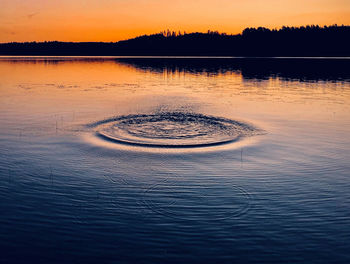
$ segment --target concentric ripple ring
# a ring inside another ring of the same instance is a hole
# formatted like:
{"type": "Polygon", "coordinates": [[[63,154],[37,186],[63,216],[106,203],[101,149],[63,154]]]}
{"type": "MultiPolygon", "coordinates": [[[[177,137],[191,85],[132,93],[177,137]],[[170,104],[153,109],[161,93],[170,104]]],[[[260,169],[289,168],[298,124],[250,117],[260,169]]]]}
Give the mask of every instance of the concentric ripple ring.
{"type": "Polygon", "coordinates": [[[225,118],[217,117],[194,113],[174,112],[159,113],[146,115],[145,114],[120,116],[96,122],[89,126],[96,128],[96,135],[100,138],[115,143],[134,146],[160,148],[194,148],[216,146],[231,143],[239,140],[243,137],[251,136],[256,134],[260,131],[253,126],[245,123],[225,118]]]}
{"type": "Polygon", "coordinates": [[[251,208],[251,194],[241,187],[236,185],[223,186],[215,185],[206,186],[200,185],[193,186],[179,183],[180,184],[172,184],[164,182],[153,186],[144,193],[144,198],[143,202],[148,208],[154,212],[164,216],[176,219],[184,220],[203,221],[214,221],[223,220],[231,218],[240,217],[246,213],[251,208]]]}

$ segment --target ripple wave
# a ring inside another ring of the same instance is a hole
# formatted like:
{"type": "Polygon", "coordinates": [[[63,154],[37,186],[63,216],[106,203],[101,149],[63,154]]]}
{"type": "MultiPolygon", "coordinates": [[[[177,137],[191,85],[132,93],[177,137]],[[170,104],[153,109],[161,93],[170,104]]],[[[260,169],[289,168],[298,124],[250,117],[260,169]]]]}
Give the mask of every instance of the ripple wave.
{"type": "Polygon", "coordinates": [[[146,147],[163,148],[192,148],[216,146],[235,142],[244,137],[250,136],[258,134],[260,130],[251,125],[238,121],[224,118],[192,113],[174,112],[166,112],[166,113],[130,115],[114,117],[93,123],[90,127],[96,127],[96,134],[98,137],[111,142],[127,145],[146,147]]]}

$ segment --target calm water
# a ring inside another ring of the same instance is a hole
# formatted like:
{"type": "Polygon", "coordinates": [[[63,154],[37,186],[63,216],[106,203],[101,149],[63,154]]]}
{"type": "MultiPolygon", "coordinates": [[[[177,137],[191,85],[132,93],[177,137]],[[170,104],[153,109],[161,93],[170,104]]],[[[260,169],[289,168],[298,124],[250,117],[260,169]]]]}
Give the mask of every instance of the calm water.
{"type": "Polygon", "coordinates": [[[2,58],[0,62],[0,235],[0,263],[234,263],[350,263],[350,59],[301,59],[113,58],[2,58]]]}

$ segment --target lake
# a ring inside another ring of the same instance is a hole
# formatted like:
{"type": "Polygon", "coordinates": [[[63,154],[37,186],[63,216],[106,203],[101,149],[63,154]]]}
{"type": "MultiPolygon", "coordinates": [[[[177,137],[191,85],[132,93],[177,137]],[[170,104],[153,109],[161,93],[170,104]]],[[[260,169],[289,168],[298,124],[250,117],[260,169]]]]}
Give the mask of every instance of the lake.
{"type": "Polygon", "coordinates": [[[300,263],[350,263],[350,58],[268,58],[112,57],[0,57],[0,229],[1,263],[300,263]]]}

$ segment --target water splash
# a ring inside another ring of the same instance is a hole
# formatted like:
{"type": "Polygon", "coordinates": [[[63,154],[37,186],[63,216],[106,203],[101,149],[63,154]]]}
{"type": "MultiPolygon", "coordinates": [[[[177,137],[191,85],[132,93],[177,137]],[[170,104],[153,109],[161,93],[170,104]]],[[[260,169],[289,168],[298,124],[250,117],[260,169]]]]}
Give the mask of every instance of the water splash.
{"type": "Polygon", "coordinates": [[[102,139],[111,142],[125,145],[156,148],[195,148],[217,146],[232,143],[237,141],[244,137],[256,135],[262,132],[253,126],[242,122],[225,118],[193,113],[179,112],[162,112],[154,114],[146,114],[119,116],[99,121],[88,126],[94,128],[97,136],[102,139]]]}

